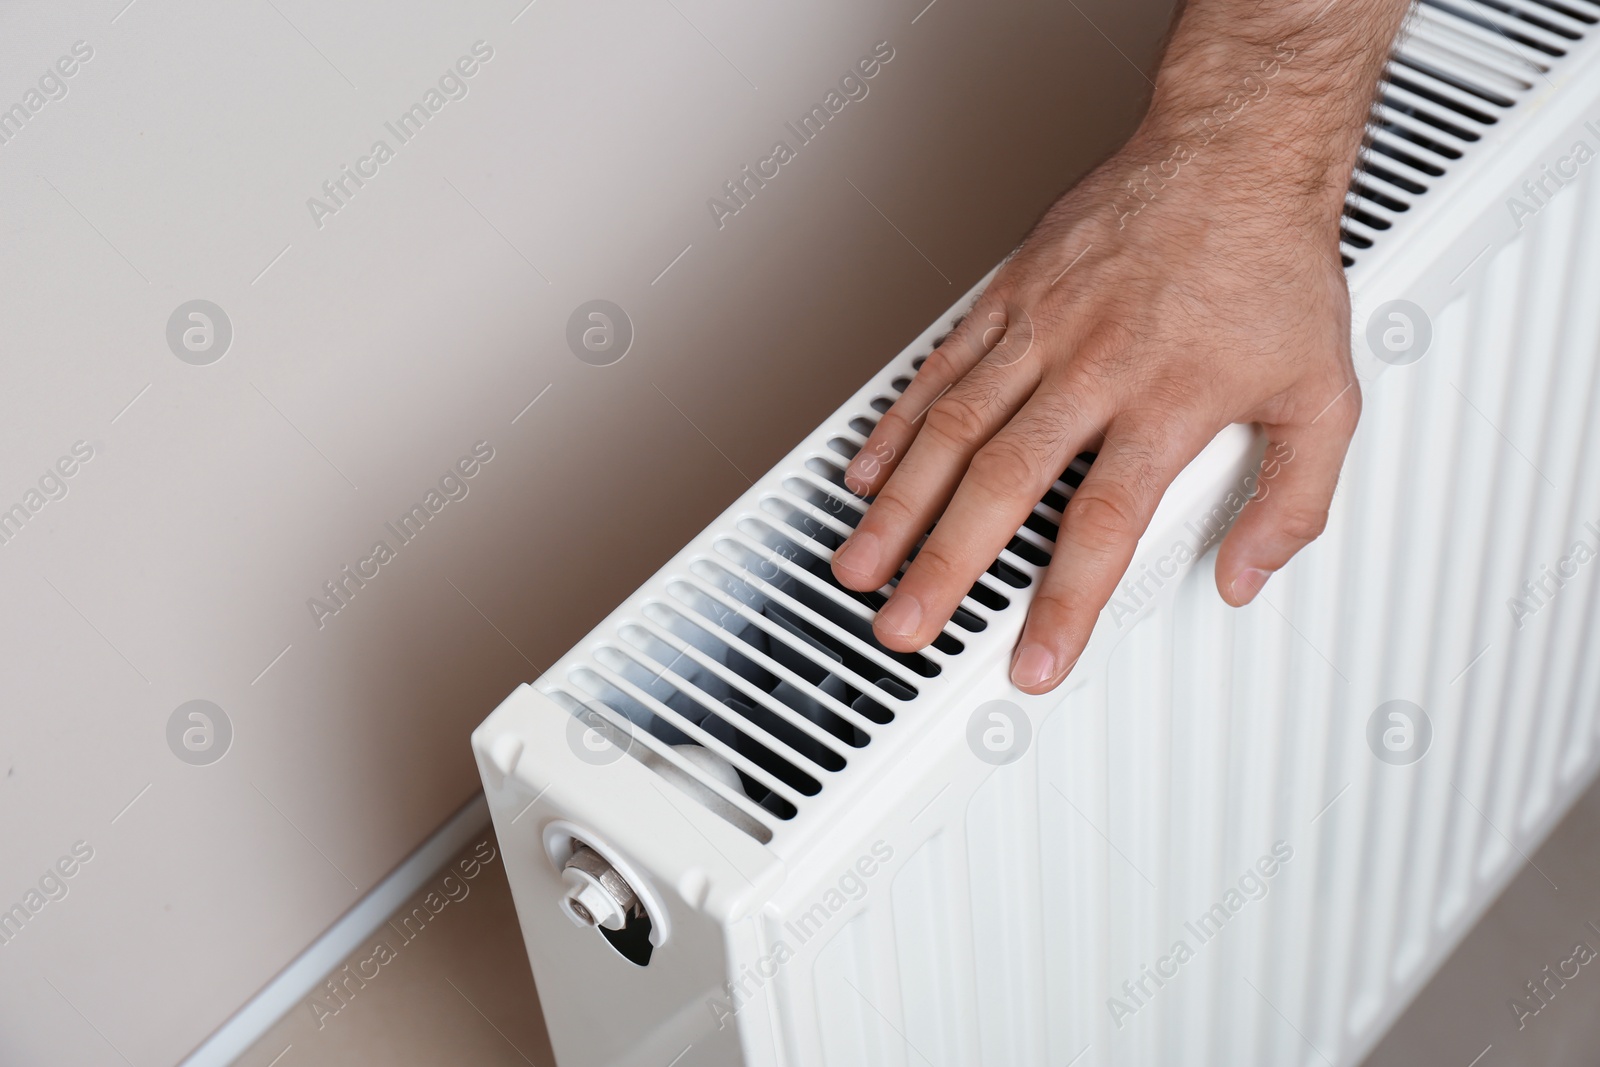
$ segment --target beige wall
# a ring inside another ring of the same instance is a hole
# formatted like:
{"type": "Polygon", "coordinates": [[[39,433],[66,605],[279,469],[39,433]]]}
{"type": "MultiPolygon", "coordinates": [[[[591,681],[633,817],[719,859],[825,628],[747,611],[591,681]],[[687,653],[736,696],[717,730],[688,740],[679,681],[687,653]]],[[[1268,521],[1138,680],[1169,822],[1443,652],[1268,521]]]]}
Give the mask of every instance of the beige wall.
{"type": "Polygon", "coordinates": [[[79,440],[94,457],[0,549],[0,906],[27,902],[47,870],[80,841],[94,856],[0,953],[0,1062],[174,1063],[373,885],[477,788],[466,734],[515,684],[532,678],[762,470],[1017,242],[1054,195],[1111,148],[1141,112],[1148,65],[1170,4],[1149,2],[743,5],[712,0],[427,4],[139,2],[131,5],[24,5],[5,14],[0,99],[9,104],[82,40],[93,53],[0,151],[0,507],[20,499],[79,440]],[[869,87],[719,231],[705,202],[881,40],[895,50],[869,87]],[[307,604],[479,440],[495,450],[468,487],[320,628],[307,604]],[[319,227],[307,204],[480,40],[494,56],[319,227]],[[627,358],[606,369],[580,363],[564,342],[568,315],[596,296],[621,304],[637,331],[627,358]],[[235,333],[224,357],[203,367],[178,359],[166,337],[169,316],[196,297],[221,306],[235,333]],[[204,766],[184,761],[169,741],[168,720],[193,699],[220,707],[234,732],[225,757],[204,766]]]}

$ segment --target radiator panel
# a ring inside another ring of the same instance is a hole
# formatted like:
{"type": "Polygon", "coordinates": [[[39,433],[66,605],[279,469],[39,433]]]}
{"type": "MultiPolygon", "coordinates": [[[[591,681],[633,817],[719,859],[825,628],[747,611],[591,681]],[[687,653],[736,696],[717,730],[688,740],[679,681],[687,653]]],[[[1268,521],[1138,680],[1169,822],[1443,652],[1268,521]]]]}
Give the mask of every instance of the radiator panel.
{"type": "MultiPolygon", "coordinates": [[[[903,1027],[910,1063],[944,1039],[926,1017],[981,1019],[1007,1038],[983,1045],[983,1063],[1175,1064],[1356,1062],[1568,804],[1595,776],[1596,703],[1594,570],[1582,571],[1518,631],[1505,604],[1541,563],[1559,559],[1600,515],[1600,481],[1580,477],[1600,461],[1591,413],[1600,403],[1600,320],[1578,296],[1600,282],[1600,237],[1592,182],[1486,263],[1480,282],[1437,316],[1435,347],[1424,360],[1368,384],[1366,409],[1328,532],[1243,612],[1224,607],[1200,566],[1161,616],[1146,620],[1112,655],[1103,683],[1076,690],[1040,727],[1036,761],[995,769],[974,794],[966,815],[967,870],[1038,882],[1038,891],[1012,886],[1015,924],[977,909],[966,932],[978,942],[976,997],[916,984],[936,1004],[875,1021],[881,1038],[903,1027]],[[1389,767],[1367,751],[1366,716],[1394,697],[1416,701],[1432,719],[1432,744],[1420,763],[1389,767]],[[1201,942],[1193,923],[1276,840],[1294,848],[1294,858],[1212,939],[1201,942]],[[1195,952],[1161,987],[1144,972],[1181,939],[1195,952]],[[1041,932],[1044,976],[1038,980],[1019,924],[1041,932]],[[1117,1027],[1106,1003],[1113,996],[1134,1009],[1117,1027]],[[1152,993],[1140,1005],[1120,984],[1140,980],[1152,993]]],[[[939,891],[946,864],[909,863],[858,922],[894,923],[902,904],[939,891]]],[[[901,966],[914,972],[926,958],[901,951],[901,966]]]]}
{"type": "MultiPolygon", "coordinates": [[[[693,949],[698,986],[653,984],[596,937],[559,939],[588,980],[620,982],[650,1001],[649,1028],[620,1012],[603,1043],[550,1023],[562,1063],[1118,1065],[1356,1064],[1600,767],[1594,736],[1600,692],[1595,561],[1586,560],[1550,595],[1529,592],[1579,539],[1600,548],[1600,434],[1590,418],[1600,394],[1600,193],[1586,172],[1516,228],[1506,198],[1600,117],[1600,66],[1566,57],[1525,80],[1541,100],[1491,116],[1410,202],[1388,209],[1372,174],[1345,229],[1365,409],[1326,531],[1241,612],[1224,607],[1211,584],[1213,553],[1138,594],[1134,624],[1106,613],[1074,675],[1057,695],[1024,697],[1004,677],[1045,541],[1021,533],[936,649],[898,661],[860,635],[871,608],[840,594],[817,568],[860,513],[837,483],[842,465],[963,307],[955,307],[533,687],[517,692],[474,736],[538,979],[567,973],[547,941],[554,902],[537,835],[556,817],[656,852],[638,871],[682,930],[702,920],[720,932],[726,985],[704,986],[705,937],[659,945],[661,965],[693,949]],[[1433,346],[1419,362],[1389,367],[1362,340],[1367,314],[1394,298],[1415,301],[1432,320],[1433,346]],[[1371,716],[1396,699],[1424,708],[1432,735],[1420,761],[1386,763],[1368,734],[1371,716]],[[1013,702],[1033,735],[1021,758],[995,766],[972,747],[971,716],[997,697],[1013,702]],[[586,705],[624,734],[626,754],[595,768],[576,745],[523,744],[530,722],[551,739],[586,705]],[[656,836],[641,840],[622,795],[650,798],[656,836]],[[683,751],[698,746],[741,775],[722,781],[683,751]],[[691,637],[664,609],[706,631],[691,637]]],[[[1128,573],[1137,582],[1260,462],[1260,444],[1239,428],[1222,435],[1169,492],[1128,573]]],[[[1527,52],[1428,11],[1423,49],[1448,46],[1515,81],[1527,52]]],[[[1402,87],[1383,104],[1395,131],[1417,121],[1402,87]]]]}

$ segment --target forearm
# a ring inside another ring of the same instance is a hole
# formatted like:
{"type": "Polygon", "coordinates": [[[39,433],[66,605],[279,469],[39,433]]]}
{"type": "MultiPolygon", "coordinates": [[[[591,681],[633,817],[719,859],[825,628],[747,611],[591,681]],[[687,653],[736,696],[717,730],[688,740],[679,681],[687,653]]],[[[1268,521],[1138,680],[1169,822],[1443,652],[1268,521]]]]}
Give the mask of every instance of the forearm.
{"type": "Polygon", "coordinates": [[[1137,138],[1167,179],[1185,166],[1216,172],[1228,167],[1248,166],[1262,177],[1247,183],[1277,209],[1331,219],[1340,210],[1380,76],[1395,37],[1411,3],[1406,0],[1189,0],[1179,15],[1157,81],[1153,102],[1137,138]]]}

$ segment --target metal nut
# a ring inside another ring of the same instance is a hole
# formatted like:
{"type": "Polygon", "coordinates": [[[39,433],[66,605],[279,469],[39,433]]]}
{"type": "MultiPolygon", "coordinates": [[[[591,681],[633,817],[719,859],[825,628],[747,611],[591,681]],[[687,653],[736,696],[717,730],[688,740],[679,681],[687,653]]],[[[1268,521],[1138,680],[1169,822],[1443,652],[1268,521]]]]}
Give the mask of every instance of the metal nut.
{"type": "Polygon", "coordinates": [[[628,883],[605,859],[592,849],[580,845],[565,863],[561,876],[569,888],[562,901],[563,910],[577,926],[600,926],[614,930],[621,930],[633,915],[642,914],[642,907],[637,895],[628,883]]]}

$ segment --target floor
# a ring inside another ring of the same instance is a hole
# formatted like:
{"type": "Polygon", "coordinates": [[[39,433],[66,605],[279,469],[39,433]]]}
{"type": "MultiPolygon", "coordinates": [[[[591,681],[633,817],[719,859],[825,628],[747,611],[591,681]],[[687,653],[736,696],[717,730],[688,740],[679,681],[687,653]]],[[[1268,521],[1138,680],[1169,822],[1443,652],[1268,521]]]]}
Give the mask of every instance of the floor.
{"type": "Polygon", "coordinates": [[[1600,1061],[1600,953],[1600,786],[1597,782],[1579,801],[1374,1051],[1363,1067],[1413,1067],[1418,1063],[1468,1067],[1591,1067],[1600,1061]],[[1541,999],[1535,999],[1525,986],[1530,982],[1543,982],[1541,999]],[[1520,1013],[1510,1005],[1514,997],[1524,1004],[1520,1013]]]}
{"type": "Polygon", "coordinates": [[[491,831],[486,827],[481,837],[461,851],[336,970],[320,992],[307,997],[237,1061],[239,1067],[342,1067],[352,1064],[416,1065],[471,1064],[475,1067],[554,1067],[510,892],[491,831]]]}
{"type": "MultiPolygon", "coordinates": [[[[553,1067],[554,1063],[516,923],[513,903],[491,832],[486,829],[383,927],[373,933],[324,986],[279,1022],[238,1061],[240,1067],[332,1067],[360,1062],[393,1065],[469,1063],[483,1067],[553,1067]]],[[[1418,1063],[1458,1067],[1592,1067],[1600,1057],[1600,965],[1584,965],[1579,943],[1600,952],[1600,786],[1598,782],[1580,800],[1368,1059],[1363,1067],[1413,1067],[1418,1063]],[[1544,978],[1544,1000],[1534,1000],[1523,984],[1544,978]],[[1565,981],[1543,977],[1546,966],[1577,975],[1565,981]],[[1520,995],[1525,1006],[1520,1016],[1508,1004],[1520,995]]]]}

